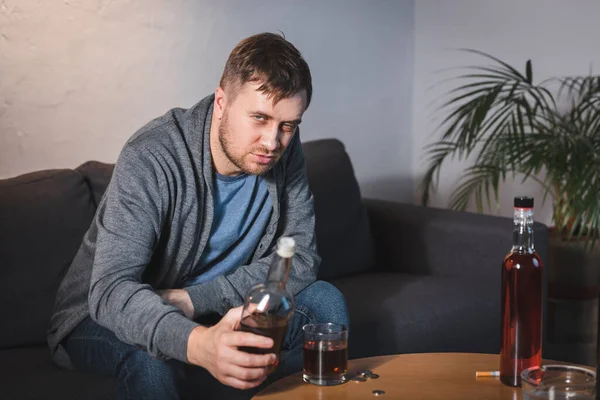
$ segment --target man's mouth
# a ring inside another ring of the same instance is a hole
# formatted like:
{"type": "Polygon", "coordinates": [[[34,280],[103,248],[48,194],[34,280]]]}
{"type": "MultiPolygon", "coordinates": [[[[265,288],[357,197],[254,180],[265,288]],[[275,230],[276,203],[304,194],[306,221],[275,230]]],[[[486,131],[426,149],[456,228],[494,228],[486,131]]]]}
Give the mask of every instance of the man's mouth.
{"type": "Polygon", "coordinates": [[[260,164],[268,165],[268,164],[272,163],[272,161],[276,159],[276,156],[275,155],[271,155],[257,154],[253,153],[254,157],[255,157],[257,162],[260,164]]]}

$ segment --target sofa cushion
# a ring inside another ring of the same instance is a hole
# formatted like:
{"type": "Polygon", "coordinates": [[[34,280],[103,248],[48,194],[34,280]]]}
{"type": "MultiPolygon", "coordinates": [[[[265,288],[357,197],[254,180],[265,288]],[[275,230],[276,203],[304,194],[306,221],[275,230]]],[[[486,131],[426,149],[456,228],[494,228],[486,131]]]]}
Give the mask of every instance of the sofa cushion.
{"type": "Polygon", "coordinates": [[[0,297],[0,314],[2,318],[0,334],[0,348],[46,342],[46,335],[58,285],[71,262],[94,215],[94,208],[88,187],[82,175],[72,170],[51,170],[32,173],[0,181],[0,297]]]}
{"type": "Polygon", "coordinates": [[[361,201],[361,195],[351,162],[342,143],[333,139],[304,142],[303,147],[306,159],[306,166],[309,183],[314,196],[316,220],[316,231],[318,251],[322,258],[322,262],[319,273],[319,278],[328,280],[369,270],[373,263],[373,250],[367,212],[361,201]]]}
{"type": "Polygon", "coordinates": [[[88,161],[77,168],[76,171],[83,175],[88,183],[92,192],[95,206],[97,207],[110,181],[114,168],[114,164],[108,164],[95,161],[88,161]]]}
{"type": "Polygon", "coordinates": [[[370,273],[357,276],[338,279],[331,282],[345,295],[351,317],[349,345],[351,358],[388,354],[430,352],[476,352],[498,353],[500,346],[500,289],[495,281],[480,279],[471,280],[454,277],[439,277],[411,274],[389,273],[370,273]]]}
{"type": "Polygon", "coordinates": [[[88,399],[92,400],[99,399],[114,399],[116,383],[113,378],[95,374],[61,370],[52,363],[47,346],[38,346],[29,348],[0,350],[0,397],[4,399],[50,399],[73,400],[88,399]]]}

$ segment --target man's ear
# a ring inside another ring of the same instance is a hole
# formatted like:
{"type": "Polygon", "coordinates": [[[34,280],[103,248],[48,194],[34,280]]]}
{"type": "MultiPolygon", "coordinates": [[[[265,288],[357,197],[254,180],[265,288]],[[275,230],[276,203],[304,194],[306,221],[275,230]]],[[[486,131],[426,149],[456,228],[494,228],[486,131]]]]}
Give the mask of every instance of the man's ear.
{"type": "Polygon", "coordinates": [[[214,115],[219,119],[221,119],[223,115],[225,107],[226,107],[227,99],[226,94],[223,88],[219,87],[218,87],[215,92],[215,98],[213,110],[214,115]]]}

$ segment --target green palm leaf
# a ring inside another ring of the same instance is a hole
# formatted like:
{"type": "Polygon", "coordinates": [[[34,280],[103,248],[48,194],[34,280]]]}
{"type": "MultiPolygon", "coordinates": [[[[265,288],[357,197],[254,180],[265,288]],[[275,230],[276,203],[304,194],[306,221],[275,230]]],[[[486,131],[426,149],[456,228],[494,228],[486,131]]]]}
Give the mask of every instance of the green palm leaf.
{"type": "Polygon", "coordinates": [[[586,245],[594,243],[600,236],[600,119],[600,76],[593,75],[555,78],[535,84],[532,62],[526,61],[523,73],[502,60],[477,50],[462,49],[482,57],[493,65],[463,67],[465,71],[456,77],[457,85],[448,92],[446,99],[436,111],[444,115],[438,129],[441,139],[426,148],[428,159],[426,172],[419,186],[422,204],[427,204],[437,187],[440,170],[448,158],[453,158],[474,160],[459,180],[450,200],[450,207],[464,210],[473,200],[478,211],[483,211],[484,204],[491,208],[493,203],[497,205],[499,186],[508,174],[541,183],[545,198],[550,197],[555,204],[555,225],[570,237],[585,239],[586,245]],[[559,83],[558,99],[566,99],[570,106],[568,110],[561,110],[551,88],[553,83],[559,83]]]}

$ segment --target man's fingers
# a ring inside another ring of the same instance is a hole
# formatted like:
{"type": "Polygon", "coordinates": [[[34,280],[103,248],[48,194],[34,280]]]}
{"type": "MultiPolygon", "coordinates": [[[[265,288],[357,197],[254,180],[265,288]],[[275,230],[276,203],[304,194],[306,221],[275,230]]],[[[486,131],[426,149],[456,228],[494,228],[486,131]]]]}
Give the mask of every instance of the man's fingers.
{"type": "Polygon", "coordinates": [[[233,324],[234,324],[240,321],[242,316],[243,306],[238,307],[230,309],[224,316],[223,315],[222,321],[227,323],[228,325],[233,324]]]}
{"type": "Polygon", "coordinates": [[[275,354],[253,354],[242,351],[235,349],[230,349],[223,357],[227,362],[237,366],[254,368],[267,367],[273,364],[278,360],[275,354]]]}
{"type": "Polygon", "coordinates": [[[220,381],[226,385],[239,389],[244,390],[253,388],[260,385],[267,378],[263,378],[255,381],[245,381],[232,377],[226,377],[220,381]]]}
{"type": "Polygon", "coordinates": [[[273,347],[274,343],[272,339],[268,337],[255,334],[247,332],[235,331],[234,332],[230,332],[222,336],[223,343],[229,346],[234,346],[238,347],[242,346],[247,347],[254,347],[267,349],[273,347]]]}
{"type": "Polygon", "coordinates": [[[264,379],[267,375],[267,367],[257,368],[246,368],[235,365],[229,365],[226,371],[224,371],[224,375],[243,381],[249,382],[256,381],[264,379]]]}

